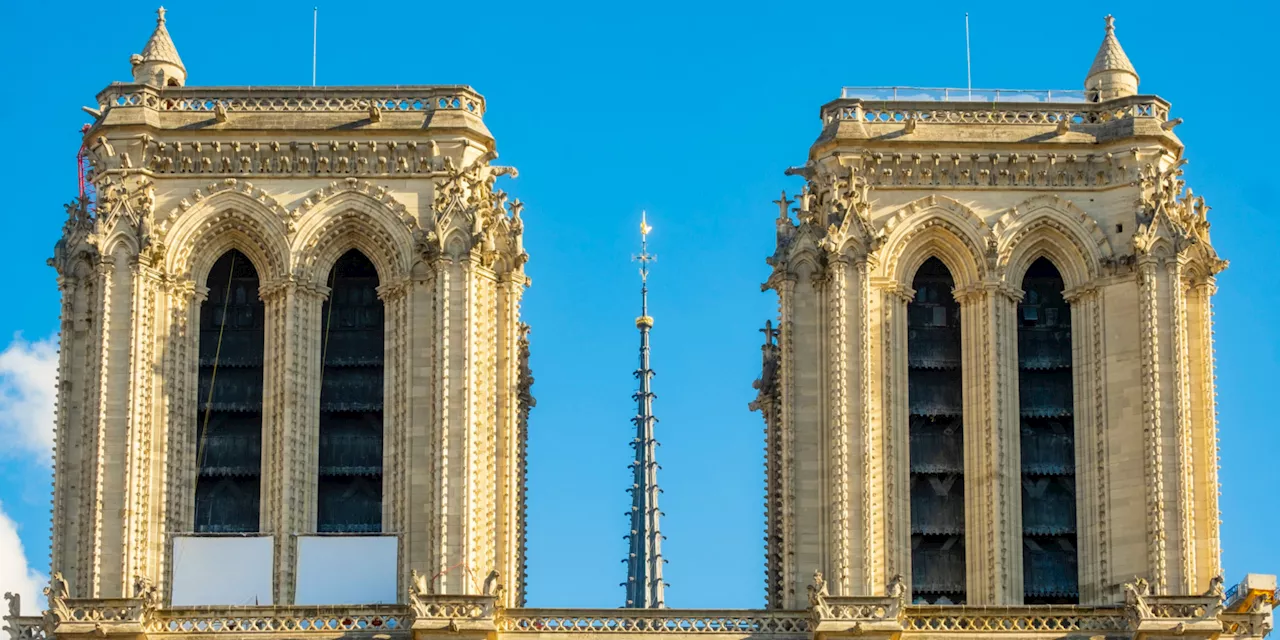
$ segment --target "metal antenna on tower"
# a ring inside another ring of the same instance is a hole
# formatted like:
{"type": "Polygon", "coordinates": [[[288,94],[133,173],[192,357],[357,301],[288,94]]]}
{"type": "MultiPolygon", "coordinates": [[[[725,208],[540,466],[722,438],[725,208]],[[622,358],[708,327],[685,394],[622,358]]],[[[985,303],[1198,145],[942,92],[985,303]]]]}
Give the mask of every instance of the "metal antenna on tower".
{"type": "Polygon", "coordinates": [[[972,83],[971,64],[970,41],[969,15],[966,11],[965,16],[966,48],[966,57],[967,85],[969,94],[968,98],[972,101],[972,83]]]}
{"type": "Polygon", "coordinates": [[[313,44],[312,87],[316,86],[317,34],[318,36],[318,7],[313,7],[313,44]]]}
{"type": "Polygon", "coordinates": [[[653,415],[652,402],[655,397],[651,390],[651,380],[654,374],[650,366],[649,332],[654,322],[647,309],[647,279],[650,265],[657,257],[647,252],[647,235],[652,231],[642,211],[641,232],[641,253],[633,258],[640,263],[642,314],[635,321],[640,334],[640,367],[634,372],[639,382],[638,391],[632,396],[637,402],[637,413],[633,420],[636,427],[636,436],[632,443],[634,449],[632,497],[630,519],[628,571],[625,608],[664,608],[663,558],[661,554],[660,511],[658,505],[659,488],[657,482],[656,441],[653,430],[657,420],[653,415]]]}

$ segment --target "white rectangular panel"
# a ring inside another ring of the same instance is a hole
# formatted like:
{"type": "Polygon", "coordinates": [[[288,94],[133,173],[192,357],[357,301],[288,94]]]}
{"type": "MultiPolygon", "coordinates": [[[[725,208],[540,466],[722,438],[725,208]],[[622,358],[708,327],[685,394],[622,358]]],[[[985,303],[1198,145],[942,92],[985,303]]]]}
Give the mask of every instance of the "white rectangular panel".
{"type": "Polygon", "coordinates": [[[392,604],[397,602],[397,536],[342,535],[338,536],[301,536],[297,537],[298,549],[297,580],[295,602],[300,605],[345,605],[392,604]]]}
{"type": "Polygon", "coordinates": [[[173,577],[172,606],[273,605],[273,536],[175,536],[173,540],[173,577]]]}

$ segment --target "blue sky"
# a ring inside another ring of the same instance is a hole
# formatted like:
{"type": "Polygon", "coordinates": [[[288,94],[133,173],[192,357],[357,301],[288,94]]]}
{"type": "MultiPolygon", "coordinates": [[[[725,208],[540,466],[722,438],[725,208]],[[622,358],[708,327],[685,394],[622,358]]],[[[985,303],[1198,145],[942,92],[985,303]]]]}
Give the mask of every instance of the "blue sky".
{"type": "MultiPolygon", "coordinates": [[[[538,405],[531,418],[529,490],[530,604],[541,606],[614,607],[623,599],[631,395],[636,354],[636,228],[642,208],[655,228],[651,302],[660,450],[670,607],[757,607],[763,605],[763,426],[747,408],[759,363],[760,325],[776,311],[773,295],[761,293],[779,189],[799,189],[782,170],[803,161],[819,127],[818,108],[846,85],[964,86],[964,11],[971,11],[974,87],[1077,89],[1102,38],[1104,14],[1116,13],[1118,36],[1142,78],[1142,90],[1170,100],[1189,156],[1188,183],[1210,202],[1215,246],[1232,265],[1220,278],[1216,303],[1224,560],[1229,583],[1247,572],[1280,573],[1275,461],[1280,455],[1275,419],[1280,360],[1276,256],[1280,222],[1272,208],[1278,195],[1265,124],[1280,95],[1260,70],[1273,66],[1275,8],[1261,3],[1244,8],[1175,2],[1144,10],[1134,3],[1016,4],[764,3],[519,4],[489,3],[320,4],[319,84],[469,83],[488,98],[487,124],[498,139],[501,163],[518,166],[521,177],[503,187],[524,202],[531,278],[522,313],[531,326],[538,405]]],[[[9,3],[0,33],[7,88],[0,110],[9,142],[0,173],[11,181],[5,214],[6,311],[0,317],[0,362],[0,511],[0,590],[32,588],[39,579],[17,561],[15,528],[34,572],[47,572],[49,489],[46,414],[51,401],[50,337],[57,328],[58,300],[53,270],[45,266],[76,188],[74,161],[84,106],[109,82],[128,79],[128,57],[141,49],[153,26],[155,5],[119,1],[104,15],[101,2],[9,3]]],[[[193,85],[301,85],[310,83],[311,2],[223,2],[169,3],[169,25],[193,85]]]]}

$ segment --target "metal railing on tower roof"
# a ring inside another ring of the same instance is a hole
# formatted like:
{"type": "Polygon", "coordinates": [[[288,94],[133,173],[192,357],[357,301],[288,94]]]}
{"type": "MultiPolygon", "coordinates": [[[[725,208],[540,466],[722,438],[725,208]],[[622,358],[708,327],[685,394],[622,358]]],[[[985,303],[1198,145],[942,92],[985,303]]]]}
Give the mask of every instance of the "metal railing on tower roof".
{"type": "Polygon", "coordinates": [[[943,88],[891,86],[892,87],[843,87],[841,99],[858,99],[880,101],[928,101],[951,102],[997,102],[1082,103],[1087,101],[1086,90],[1042,90],[943,88]]]}

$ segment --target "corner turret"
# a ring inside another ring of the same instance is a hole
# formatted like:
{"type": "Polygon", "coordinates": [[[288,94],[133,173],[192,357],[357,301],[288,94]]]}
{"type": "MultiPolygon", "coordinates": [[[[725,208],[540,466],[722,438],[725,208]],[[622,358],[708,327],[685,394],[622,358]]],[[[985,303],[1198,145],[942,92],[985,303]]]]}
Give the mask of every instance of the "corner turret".
{"type": "Polygon", "coordinates": [[[1115,36],[1114,17],[1109,14],[1106,18],[1106,29],[1104,38],[1096,55],[1085,81],[1085,87],[1089,101],[1099,102],[1138,94],[1139,76],[1115,36]]]}
{"type": "Polygon", "coordinates": [[[134,82],[138,84],[148,84],[159,87],[180,87],[185,84],[186,70],[165,25],[165,9],[161,6],[157,11],[157,25],[141,54],[135,54],[130,58],[134,82]]]}

